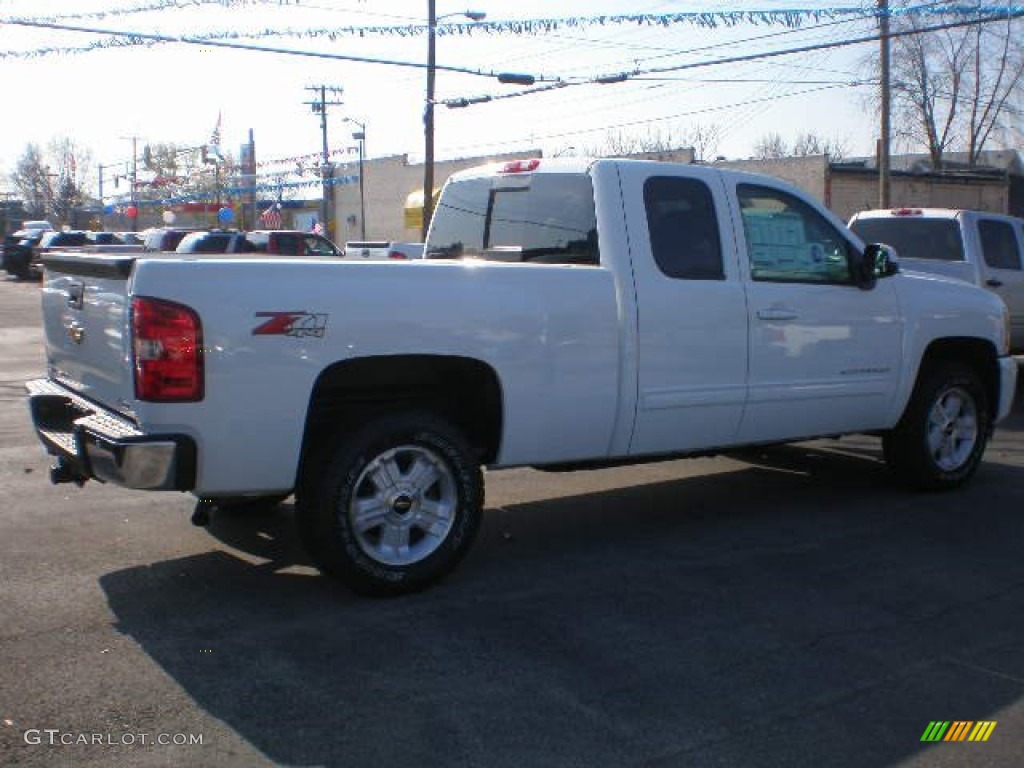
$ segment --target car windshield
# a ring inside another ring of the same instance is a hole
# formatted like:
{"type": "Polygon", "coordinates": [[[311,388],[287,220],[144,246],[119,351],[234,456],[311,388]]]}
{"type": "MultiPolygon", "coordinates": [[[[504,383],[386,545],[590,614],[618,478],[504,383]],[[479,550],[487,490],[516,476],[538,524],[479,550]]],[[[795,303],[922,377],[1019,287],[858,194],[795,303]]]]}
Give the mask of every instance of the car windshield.
{"type": "Polygon", "coordinates": [[[595,208],[590,177],[579,174],[540,173],[466,179],[448,184],[444,190],[425,250],[427,258],[474,258],[503,261],[596,265],[599,261],[595,208]]]}
{"type": "Polygon", "coordinates": [[[894,248],[899,258],[950,261],[964,261],[964,251],[958,223],[955,219],[939,218],[885,217],[856,219],[850,227],[866,243],[883,243],[894,248]]]}

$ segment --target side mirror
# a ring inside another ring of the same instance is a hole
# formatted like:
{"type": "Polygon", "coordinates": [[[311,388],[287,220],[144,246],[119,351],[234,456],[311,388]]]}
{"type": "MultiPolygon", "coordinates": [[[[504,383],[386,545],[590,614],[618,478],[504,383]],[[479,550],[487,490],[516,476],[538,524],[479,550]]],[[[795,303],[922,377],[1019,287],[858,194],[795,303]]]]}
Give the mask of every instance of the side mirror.
{"type": "Polygon", "coordinates": [[[873,289],[879,278],[889,277],[899,272],[899,267],[895,252],[890,246],[879,243],[873,243],[866,246],[863,253],[855,255],[851,262],[851,271],[854,282],[859,289],[866,290],[873,289]]]}
{"type": "Polygon", "coordinates": [[[895,250],[890,246],[883,243],[872,243],[865,247],[864,260],[867,266],[873,265],[875,277],[880,278],[892,276],[899,272],[898,256],[895,250]]]}

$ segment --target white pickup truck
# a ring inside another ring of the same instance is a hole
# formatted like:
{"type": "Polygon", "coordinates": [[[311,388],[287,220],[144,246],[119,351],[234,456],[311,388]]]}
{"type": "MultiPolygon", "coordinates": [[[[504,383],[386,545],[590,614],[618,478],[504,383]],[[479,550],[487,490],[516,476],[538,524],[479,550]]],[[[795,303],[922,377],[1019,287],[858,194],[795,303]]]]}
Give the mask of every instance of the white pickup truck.
{"type": "Polygon", "coordinates": [[[134,488],[187,491],[200,498],[198,518],[212,505],[280,499],[294,492],[296,525],[315,564],[362,592],[395,594],[423,588],[451,570],[466,552],[480,523],[484,499],[482,467],[532,466],[561,470],[711,453],[726,448],[863,432],[881,435],[886,460],[913,485],[935,490],[957,487],[974,474],[994,426],[1010,410],[1018,368],[1007,354],[1008,314],[999,298],[959,280],[900,272],[885,247],[864,245],[834,216],[795,188],[770,178],[705,167],[636,161],[567,159],[512,162],[458,173],[444,187],[422,260],[352,264],[337,260],[57,254],[47,256],[43,300],[48,376],[27,384],[37,433],[56,460],[50,477],[57,483],[98,479],[134,488]]]}

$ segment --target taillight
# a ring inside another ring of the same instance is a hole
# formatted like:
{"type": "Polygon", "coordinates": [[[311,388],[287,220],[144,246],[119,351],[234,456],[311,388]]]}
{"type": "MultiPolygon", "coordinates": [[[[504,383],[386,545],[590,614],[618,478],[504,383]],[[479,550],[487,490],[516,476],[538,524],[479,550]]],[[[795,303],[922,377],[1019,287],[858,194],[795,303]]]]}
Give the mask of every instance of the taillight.
{"type": "Polygon", "coordinates": [[[407,255],[399,251],[395,250],[390,250],[388,254],[388,258],[397,260],[404,259],[408,259],[407,255]]]}
{"type": "Polygon", "coordinates": [[[540,159],[536,158],[531,159],[511,161],[504,164],[501,172],[507,174],[530,172],[536,170],[540,164],[540,159]]]}
{"type": "Polygon", "coordinates": [[[184,305],[154,298],[138,297],[133,299],[131,327],[133,343],[135,396],[141,400],[155,402],[192,402],[202,400],[204,392],[204,373],[201,323],[197,313],[184,305]]]}

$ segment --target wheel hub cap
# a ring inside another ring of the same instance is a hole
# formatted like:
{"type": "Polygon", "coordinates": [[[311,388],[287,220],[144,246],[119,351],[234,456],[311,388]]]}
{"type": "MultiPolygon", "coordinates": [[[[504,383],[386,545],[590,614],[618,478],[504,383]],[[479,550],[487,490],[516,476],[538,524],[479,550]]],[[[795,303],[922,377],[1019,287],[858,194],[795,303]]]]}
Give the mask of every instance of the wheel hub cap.
{"type": "Polygon", "coordinates": [[[358,478],[348,507],[344,512],[360,548],[375,561],[392,566],[410,566],[427,558],[443,544],[452,529],[458,504],[457,485],[448,463],[430,448],[417,445],[403,445],[382,452],[366,464],[358,478]]]}
{"type": "Polygon", "coordinates": [[[943,471],[955,471],[964,465],[972,455],[978,440],[977,408],[973,397],[965,390],[955,386],[940,394],[936,400],[929,415],[927,439],[929,452],[932,458],[943,471]]]}

